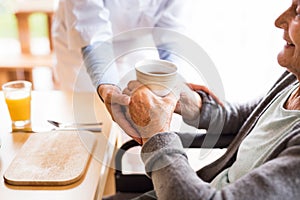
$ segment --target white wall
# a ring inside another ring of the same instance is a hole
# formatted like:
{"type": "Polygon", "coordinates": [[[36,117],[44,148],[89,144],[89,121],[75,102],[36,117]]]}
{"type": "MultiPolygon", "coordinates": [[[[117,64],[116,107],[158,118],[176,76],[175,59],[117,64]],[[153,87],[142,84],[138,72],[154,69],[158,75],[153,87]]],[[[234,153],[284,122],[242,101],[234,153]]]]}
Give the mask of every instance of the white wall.
{"type": "Polygon", "coordinates": [[[238,0],[216,0],[212,1],[202,0],[192,0],[193,4],[190,10],[189,22],[188,27],[190,36],[206,51],[215,64],[221,76],[225,91],[225,95],[226,99],[236,101],[244,101],[257,96],[265,92],[285,69],[277,64],[277,54],[282,48],[284,44],[282,37],[283,31],[274,26],[275,19],[285,10],[289,7],[292,1],[274,0],[254,0],[250,1],[238,0]]]}

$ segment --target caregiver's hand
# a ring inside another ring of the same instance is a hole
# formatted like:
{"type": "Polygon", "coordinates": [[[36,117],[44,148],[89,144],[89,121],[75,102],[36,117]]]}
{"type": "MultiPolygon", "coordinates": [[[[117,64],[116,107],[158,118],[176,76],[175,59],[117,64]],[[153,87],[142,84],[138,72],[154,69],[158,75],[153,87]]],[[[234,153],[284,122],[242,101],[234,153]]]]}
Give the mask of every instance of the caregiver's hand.
{"type": "Polygon", "coordinates": [[[101,97],[102,98],[107,109],[111,115],[112,119],[130,136],[136,140],[137,142],[141,144],[142,142],[141,138],[138,133],[128,120],[126,119],[125,114],[125,106],[128,106],[130,101],[130,97],[126,94],[122,94],[120,90],[117,86],[111,85],[100,85],[98,88],[98,93],[101,97]]]}

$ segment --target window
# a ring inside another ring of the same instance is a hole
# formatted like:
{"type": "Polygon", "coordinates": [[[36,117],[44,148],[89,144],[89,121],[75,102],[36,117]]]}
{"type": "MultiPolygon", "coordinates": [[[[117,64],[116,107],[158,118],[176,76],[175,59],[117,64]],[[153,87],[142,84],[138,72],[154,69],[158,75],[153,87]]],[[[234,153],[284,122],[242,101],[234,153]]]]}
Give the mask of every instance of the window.
{"type": "Polygon", "coordinates": [[[215,64],[221,76],[225,92],[226,99],[239,102],[248,100],[266,92],[285,69],[278,65],[277,60],[277,55],[283,47],[284,43],[282,37],[283,31],[275,27],[274,22],[277,17],[287,8],[291,2],[278,0],[278,1],[269,0],[265,1],[255,0],[252,1],[230,0],[225,1],[221,0],[210,1],[202,0],[194,0],[190,10],[188,20],[188,29],[192,38],[206,51],[215,64]]]}

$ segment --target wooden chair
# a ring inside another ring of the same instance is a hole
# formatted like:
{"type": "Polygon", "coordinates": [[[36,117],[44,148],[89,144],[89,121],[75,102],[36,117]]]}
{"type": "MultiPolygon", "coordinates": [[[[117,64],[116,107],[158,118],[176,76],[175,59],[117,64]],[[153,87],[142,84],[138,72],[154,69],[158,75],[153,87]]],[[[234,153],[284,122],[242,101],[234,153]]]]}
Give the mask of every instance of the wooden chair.
{"type": "Polygon", "coordinates": [[[52,71],[54,63],[54,57],[52,45],[51,32],[51,28],[52,18],[54,11],[54,0],[41,0],[39,1],[27,0],[24,1],[16,1],[15,8],[15,15],[17,20],[19,41],[21,50],[20,54],[4,55],[0,55],[0,82],[1,86],[4,82],[20,79],[24,79],[33,82],[33,78],[32,73],[35,68],[40,66],[45,67],[49,67],[52,71]],[[29,17],[35,13],[44,13],[47,17],[48,34],[49,44],[49,53],[42,55],[35,55],[31,53],[31,36],[29,24],[29,17]]]}

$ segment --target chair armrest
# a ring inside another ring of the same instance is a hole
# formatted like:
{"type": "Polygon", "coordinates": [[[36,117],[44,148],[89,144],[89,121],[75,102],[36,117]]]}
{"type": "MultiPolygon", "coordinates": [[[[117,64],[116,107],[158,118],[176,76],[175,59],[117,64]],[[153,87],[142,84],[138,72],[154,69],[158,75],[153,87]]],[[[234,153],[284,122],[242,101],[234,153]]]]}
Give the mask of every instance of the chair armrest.
{"type": "MultiPolygon", "coordinates": [[[[117,151],[115,158],[115,168],[116,166],[115,172],[116,192],[136,192],[141,193],[146,192],[153,189],[153,185],[151,179],[146,176],[147,175],[141,174],[131,174],[127,175],[122,173],[122,158],[126,151],[134,147],[141,145],[134,140],[129,140],[122,145],[117,151]]],[[[226,148],[234,138],[233,134],[220,135],[216,134],[212,134],[198,133],[193,134],[189,133],[176,133],[180,138],[182,142],[184,148],[226,148]]]]}
{"type": "Polygon", "coordinates": [[[116,192],[119,193],[143,193],[148,191],[153,190],[153,186],[152,182],[150,178],[144,174],[123,174],[122,171],[122,158],[126,151],[134,147],[139,146],[141,145],[134,140],[130,140],[126,142],[117,150],[117,152],[115,158],[115,168],[116,166],[115,173],[115,178],[116,192]]]}
{"type": "Polygon", "coordinates": [[[233,134],[228,134],[224,135],[216,134],[196,133],[176,133],[180,138],[184,148],[227,148],[236,135],[233,134]]]}
{"type": "MultiPolygon", "coordinates": [[[[176,133],[180,138],[182,142],[184,148],[226,148],[231,142],[234,138],[235,135],[231,134],[221,135],[215,134],[195,133],[196,134],[188,133],[176,133]]],[[[116,171],[117,172],[121,173],[122,169],[122,158],[125,152],[131,148],[138,146],[140,146],[141,145],[134,140],[130,140],[126,142],[117,150],[117,151],[115,159],[116,171]]]]}

